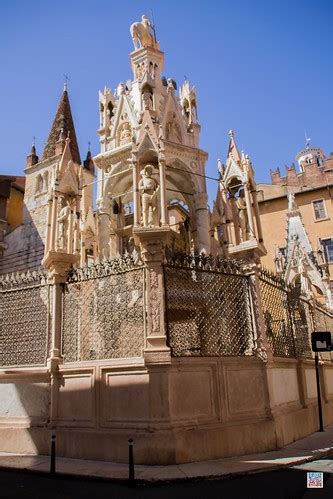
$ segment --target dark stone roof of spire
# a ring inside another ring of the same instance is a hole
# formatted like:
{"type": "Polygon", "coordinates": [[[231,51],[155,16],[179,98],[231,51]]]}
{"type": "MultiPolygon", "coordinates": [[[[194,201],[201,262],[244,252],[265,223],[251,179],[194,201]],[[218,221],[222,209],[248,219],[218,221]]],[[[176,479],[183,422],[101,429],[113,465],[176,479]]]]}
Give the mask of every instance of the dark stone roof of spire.
{"type": "Polygon", "coordinates": [[[43,154],[42,160],[48,159],[55,155],[56,143],[58,142],[61,130],[62,128],[65,139],[68,135],[70,139],[70,147],[74,163],[81,164],[81,160],[74,126],[71,110],[68,94],[67,90],[64,90],[59,103],[55,118],[53,122],[43,154]]]}
{"type": "Polygon", "coordinates": [[[93,160],[91,150],[90,152],[90,148],[87,153],[86,159],[83,163],[84,170],[85,169],[91,171],[93,174],[95,169],[93,160]]]}

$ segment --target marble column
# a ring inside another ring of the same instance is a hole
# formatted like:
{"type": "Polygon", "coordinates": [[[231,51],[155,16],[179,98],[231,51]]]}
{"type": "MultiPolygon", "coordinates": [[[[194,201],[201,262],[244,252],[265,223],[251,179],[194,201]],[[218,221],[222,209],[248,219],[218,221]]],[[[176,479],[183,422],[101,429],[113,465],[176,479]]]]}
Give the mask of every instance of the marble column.
{"type": "Polygon", "coordinates": [[[131,161],[132,166],[133,178],[133,197],[134,219],[134,227],[138,227],[140,224],[140,201],[139,197],[138,180],[138,168],[137,161],[133,159],[131,161]]]}
{"type": "Polygon", "coordinates": [[[208,204],[207,206],[208,198],[207,193],[199,193],[195,195],[195,212],[196,216],[197,238],[197,249],[198,253],[210,254],[210,230],[208,214],[208,204]]]}
{"type": "Polygon", "coordinates": [[[160,157],[159,162],[159,175],[160,185],[161,207],[161,225],[164,226],[168,224],[167,200],[166,193],[166,189],[165,168],[165,159],[160,157]]]}

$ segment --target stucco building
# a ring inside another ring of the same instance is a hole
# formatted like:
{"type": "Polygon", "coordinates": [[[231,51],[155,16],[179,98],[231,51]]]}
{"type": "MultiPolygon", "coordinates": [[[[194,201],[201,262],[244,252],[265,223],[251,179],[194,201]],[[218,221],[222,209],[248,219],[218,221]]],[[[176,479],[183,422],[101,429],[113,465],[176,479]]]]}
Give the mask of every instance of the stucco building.
{"type": "Polygon", "coordinates": [[[304,291],[311,288],[317,298],[332,307],[333,269],[333,153],[326,157],[320,148],[307,147],[296,155],[297,166],[286,167],[286,175],[282,177],[279,170],[271,171],[272,184],[257,184],[260,215],[267,254],[262,259],[262,264],[268,268],[275,270],[286,278],[287,282],[294,283],[296,279],[303,279],[304,291]]]}

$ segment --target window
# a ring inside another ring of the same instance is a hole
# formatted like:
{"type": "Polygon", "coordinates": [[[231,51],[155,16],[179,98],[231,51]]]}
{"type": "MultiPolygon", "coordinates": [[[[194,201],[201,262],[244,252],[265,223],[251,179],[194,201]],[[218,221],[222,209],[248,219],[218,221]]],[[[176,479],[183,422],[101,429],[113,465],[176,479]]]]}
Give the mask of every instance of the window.
{"type": "Polygon", "coordinates": [[[313,204],[315,216],[315,220],[317,220],[326,219],[327,217],[324,201],[325,200],[316,200],[318,201],[313,201],[313,204]]]}
{"type": "Polygon", "coordinates": [[[43,190],[43,178],[41,174],[38,174],[35,181],[35,195],[36,195],[40,194],[43,190]]]}
{"type": "Polygon", "coordinates": [[[49,179],[49,174],[47,170],[44,174],[43,179],[43,189],[46,193],[48,189],[49,179]]]}
{"type": "Polygon", "coordinates": [[[333,239],[331,238],[329,239],[322,239],[322,243],[326,257],[328,262],[333,262],[333,239]]]}

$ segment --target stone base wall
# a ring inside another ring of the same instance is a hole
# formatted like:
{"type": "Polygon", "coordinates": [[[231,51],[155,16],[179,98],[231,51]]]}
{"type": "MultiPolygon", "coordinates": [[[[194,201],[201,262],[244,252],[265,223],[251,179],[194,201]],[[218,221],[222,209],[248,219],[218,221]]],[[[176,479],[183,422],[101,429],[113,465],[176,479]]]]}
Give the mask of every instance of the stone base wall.
{"type": "MultiPolygon", "coordinates": [[[[132,437],[135,442],[135,460],[137,464],[173,464],[266,451],[281,447],[318,429],[317,407],[314,380],[314,362],[279,359],[267,365],[252,357],[232,358],[213,358],[173,359],[170,366],[146,367],[141,359],[95,362],[60,366],[59,374],[50,381],[48,373],[42,370],[24,369],[9,370],[0,374],[0,395],[2,402],[0,414],[0,451],[45,454],[49,453],[51,433],[57,434],[57,454],[70,457],[127,462],[127,440],[132,437]]],[[[325,426],[333,422],[333,366],[328,363],[321,367],[323,395],[324,420],[325,426]]]]}

